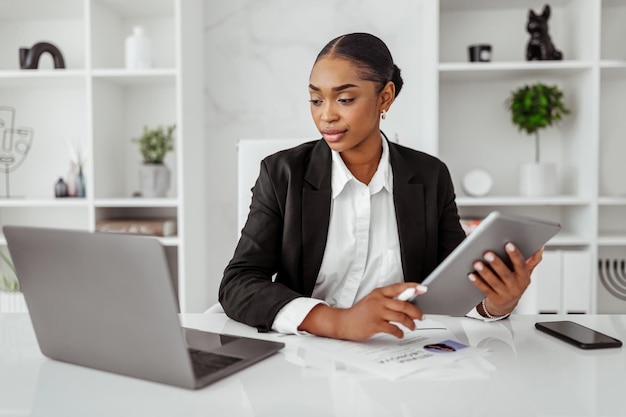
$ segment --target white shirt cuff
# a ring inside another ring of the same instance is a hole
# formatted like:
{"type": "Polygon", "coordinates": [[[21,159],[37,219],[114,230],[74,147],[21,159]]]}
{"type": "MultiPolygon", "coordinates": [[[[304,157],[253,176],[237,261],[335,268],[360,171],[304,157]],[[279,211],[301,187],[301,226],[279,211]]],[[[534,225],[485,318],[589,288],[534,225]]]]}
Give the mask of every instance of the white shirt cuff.
{"type": "Polygon", "coordinates": [[[475,306],[471,311],[466,314],[466,317],[477,319],[481,320],[485,322],[489,322],[498,321],[506,318],[510,316],[510,314],[494,318],[489,318],[481,316],[477,310],[475,306]]]}
{"type": "Polygon", "coordinates": [[[277,314],[272,325],[272,330],[280,333],[289,334],[300,334],[302,335],[309,334],[308,332],[298,331],[298,327],[313,308],[319,304],[326,304],[324,301],[311,298],[300,297],[293,300],[281,308],[277,314]]]}

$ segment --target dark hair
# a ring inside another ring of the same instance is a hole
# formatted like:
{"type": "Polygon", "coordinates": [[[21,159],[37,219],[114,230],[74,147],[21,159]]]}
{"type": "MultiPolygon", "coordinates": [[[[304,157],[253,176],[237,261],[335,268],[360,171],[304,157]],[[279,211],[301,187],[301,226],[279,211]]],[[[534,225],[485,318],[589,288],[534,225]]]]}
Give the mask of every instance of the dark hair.
{"type": "Polygon", "coordinates": [[[379,84],[379,93],[390,80],[395,84],[395,96],[398,95],[403,85],[403,81],[401,77],[401,71],[394,63],[390,51],[382,40],[375,36],[367,33],[352,33],[340,36],[332,40],[321,50],[316,59],[315,62],[327,56],[344,58],[358,65],[359,69],[359,77],[365,80],[372,81],[379,84]]]}

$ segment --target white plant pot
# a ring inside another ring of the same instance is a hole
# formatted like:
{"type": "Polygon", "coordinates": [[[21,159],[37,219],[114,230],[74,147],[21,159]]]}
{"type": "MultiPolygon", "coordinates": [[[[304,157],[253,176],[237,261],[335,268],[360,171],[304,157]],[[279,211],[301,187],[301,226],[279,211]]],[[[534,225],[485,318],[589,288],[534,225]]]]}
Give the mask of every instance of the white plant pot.
{"type": "Polygon", "coordinates": [[[27,313],[28,311],[23,294],[24,293],[18,292],[6,292],[0,291],[0,313],[27,313]]]}
{"type": "Polygon", "coordinates": [[[139,184],[142,197],[147,198],[151,198],[166,197],[168,191],[170,187],[170,179],[171,175],[168,167],[162,164],[142,164],[139,169],[139,184]]]}
{"type": "Polygon", "coordinates": [[[548,196],[557,194],[557,177],[555,164],[551,163],[528,163],[520,165],[520,173],[519,180],[520,194],[523,196],[548,196]]]}

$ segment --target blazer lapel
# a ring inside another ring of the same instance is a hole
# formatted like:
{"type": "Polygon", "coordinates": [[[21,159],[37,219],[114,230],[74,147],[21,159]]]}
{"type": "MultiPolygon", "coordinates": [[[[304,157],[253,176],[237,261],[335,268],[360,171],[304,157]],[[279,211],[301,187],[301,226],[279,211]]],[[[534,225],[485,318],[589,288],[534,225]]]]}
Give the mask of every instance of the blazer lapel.
{"type": "Polygon", "coordinates": [[[423,266],[422,258],[425,252],[426,237],[425,211],[425,200],[423,184],[416,183],[414,171],[406,162],[394,144],[389,143],[390,157],[393,173],[393,191],[401,254],[401,259],[405,281],[412,281],[421,282],[423,266]]]}
{"type": "Polygon", "coordinates": [[[331,202],[331,175],[332,161],[331,152],[324,140],[320,140],[313,149],[311,153],[311,158],[305,174],[302,195],[302,244],[303,250],[302,271],[304,286],[304,295],[312,294],[322,261],[327,239],[330,216],[331,202]]]}

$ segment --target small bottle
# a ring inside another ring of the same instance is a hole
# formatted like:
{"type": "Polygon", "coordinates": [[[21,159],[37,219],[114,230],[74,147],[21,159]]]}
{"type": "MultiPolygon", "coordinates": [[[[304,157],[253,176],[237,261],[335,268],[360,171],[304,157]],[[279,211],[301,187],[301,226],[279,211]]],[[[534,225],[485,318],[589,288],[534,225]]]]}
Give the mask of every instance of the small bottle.
{"type": "Polygon", "coordinates": [[[68,190],[67,185],[64,181],[63,178],[59,178],[59,179],[55,185],[55,196],[59,198],[68,196],[68,190]]]}
{"type": "Polygon", "coordinates": [[[73,162],[70,166],[70,169],[66,178],[67,194],[68,197],[75,197],[76,195],[75,176],[76,178],[76,166],[73,162]]]}
{"type": "Polygon", "coordinates": [[[133,29],[133,34],[125,39],[125,61],[127,69],[143,69],[152,67],[151,58],[151,41],[145,34],[143,27],[139,26],[135,26],[133,29]]]}
{"type": "Polygon", "coordinates": [[[76,174],[75,181],[74,179],[75,189],[75,197],[79,197],[81,198],[86,196],[85,179],[83,173],[82,168],[79,168],[76,174]]]}

